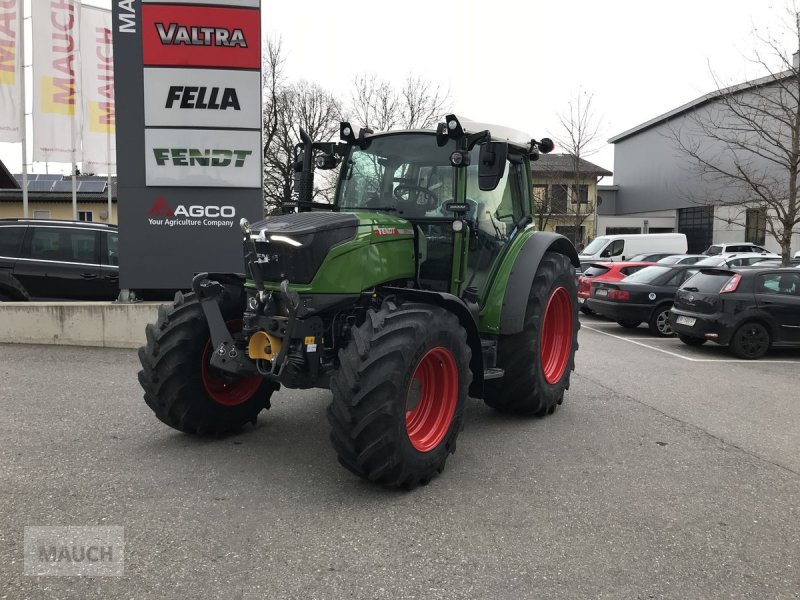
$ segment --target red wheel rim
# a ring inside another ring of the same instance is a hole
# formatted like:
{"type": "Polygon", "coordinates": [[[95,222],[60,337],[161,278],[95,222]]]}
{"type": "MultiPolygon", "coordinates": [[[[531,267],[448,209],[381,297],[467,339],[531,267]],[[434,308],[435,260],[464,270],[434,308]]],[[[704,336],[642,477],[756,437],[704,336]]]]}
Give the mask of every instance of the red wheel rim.
{"type": "MultiPolygon", "coordinates": [[[[230,407],[240,405],[247,401],[256,393],[263,381],[260,376],[249,376],[236,379],[228,379],[216,376],[209,364],[212,349],[210,337],[204,348],[201,360],[201,378],[205,389],[211,398],[221,405],[230,407]]],[[[243,321],[237,320],[226,321],[229,332],[234,333],[241,331],[243,321]]]]}
{"type": "Polygon", "coordinates": [[[459,376],[455,358],[449,350],[443,347],[437,347],[428,351],[419,362],[414,372],[407,396],[406,409],[406,428],[409,439],[414,448],[421,452],[429,452],[437,446],[449,431],[455,411],[459,390],[459,376]],[[409,403],[413,405],[409,411],[409,403]]]}
{"type": "Polygon", "coordinates": [[[563,287],[558,287],[552,294],[547,304],[544,315],[540,337],[540,359],[545,380],[551,385],[557,383],[562,377],[568,365],[572,348],[573,328],[573,307],[568,291],[563,287]]]}

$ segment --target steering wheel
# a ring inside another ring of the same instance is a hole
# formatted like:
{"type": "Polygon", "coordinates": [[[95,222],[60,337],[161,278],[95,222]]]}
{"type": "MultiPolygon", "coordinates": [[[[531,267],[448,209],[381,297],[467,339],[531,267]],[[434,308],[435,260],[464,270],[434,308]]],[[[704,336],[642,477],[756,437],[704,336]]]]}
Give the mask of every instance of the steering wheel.
{"type": "Polygon", "coordinates": [[[424,207],[426,211],[435,208],[439,206],[439,199],[435,192],[426,187],[410,184],[400,183],[394,190],[393,195],[398,201],[407,203],[410,202],[410,192],[420,192],[424,197],[422,202],[418,201],[416,203],[424,207]],[[406,193],[409,197],[403,197],[406,193]]]}

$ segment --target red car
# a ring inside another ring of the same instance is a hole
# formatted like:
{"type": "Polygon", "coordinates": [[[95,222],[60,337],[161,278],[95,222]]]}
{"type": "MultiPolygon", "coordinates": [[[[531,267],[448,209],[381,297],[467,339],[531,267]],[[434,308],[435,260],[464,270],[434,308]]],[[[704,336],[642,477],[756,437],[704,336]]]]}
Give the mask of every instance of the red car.
{"type": "Polygon", "coordinates": [[[621,280],[647,266],[650,266],[656,263],[650,262],[599,262],[597,263],[592,263],[586,271],[578,277],[578,301],[580,306],[580,310],[586,314],[593,314],[592,310],[585,306],[585,301],[590,295],[592,282],[599,281],[611,282],[621,280]]]}

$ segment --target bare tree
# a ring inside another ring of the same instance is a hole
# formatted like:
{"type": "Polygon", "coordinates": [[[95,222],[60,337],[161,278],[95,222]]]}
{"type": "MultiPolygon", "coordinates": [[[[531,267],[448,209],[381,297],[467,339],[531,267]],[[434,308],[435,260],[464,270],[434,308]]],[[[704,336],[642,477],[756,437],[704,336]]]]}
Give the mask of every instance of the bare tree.
{"type": "Polygon", "coordinates": [[[560,135],[556,136],[556,141],[560,149],[569,156],[569,200],[566,209],[572,218],[574,229],[574,245],[582,243],[580,230],[587,217],[594,213],[595,208],[588,198],[588,184],[581,183],[587,176],[583,160],[600,150],[600,120],[593,107],[593,94],[581,92],[568,102],[568,108],[558,115],[561,130],[560,135]]]}
{"type": "Polygon", "coordinates": [[[362,125],[377,131],[386,131],[397,128],[410,129],[427,128],[432,126],[446,113],[451,102],[449,93],[440,86],[418,76],[409,75],[398,90],[391,83],[373,75],[358,75],[354,80],[348,114],[354,125],[362,125]]]}
{"type": "MultiPolygon", "coordinates": [[[[705,105],[670,124],[670,135],[679,151],[690,158],[690,175],[698,177],[703,186],[702,195],[688,193],[695,202],[733,207],[733,211],[742,214],[748,209],[756,209],[766,230],[780,245],[783,263],[789,264],[793,234],[800,221],[800,205],[798,201],[798,170],[800,166],[800,70],[791,53],[785,51],[776,38],[754,33],[757,45],[752,62],[768,74],[763,78],[735,86],[725,87],[714,77],[717,88],[705,105]]],[[[794,7],[788,10],[787,26],[794,49],[800,48],[800,12],[794,7]]]]}
{"type": "MultiPolygon", "coordinates": [[[[267,72],[264,103],[264,186],[265,212],[272,212],[291,197],[294,172],[295,147],[299,142],[299,127],[305,129],[315,141],[326,141],[332,138],[337,131],[341,113],[340,103],[334,96],[317,84],[303,80],[288,84],[283,74],[284,61],[280,40],[274,41],[269,40],[265,55],[265,68],[267,72]]],[[[332,177],[317,177],[315,182],[314,199],[318,201],[330,200],[333,185],[332,177]]]]}

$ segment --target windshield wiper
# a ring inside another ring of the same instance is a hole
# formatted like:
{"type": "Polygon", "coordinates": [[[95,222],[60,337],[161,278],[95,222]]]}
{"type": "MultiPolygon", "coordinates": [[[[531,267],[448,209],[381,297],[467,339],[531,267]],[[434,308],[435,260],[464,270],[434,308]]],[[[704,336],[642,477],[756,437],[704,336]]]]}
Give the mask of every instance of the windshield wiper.
{"type": "Polygon", "coordinates": [[[351,206],[338,206],[339,209],[351,210],[372,211],[381,211],[396,212],[399,210],[395,207],[373,207],[351,206]]]}

